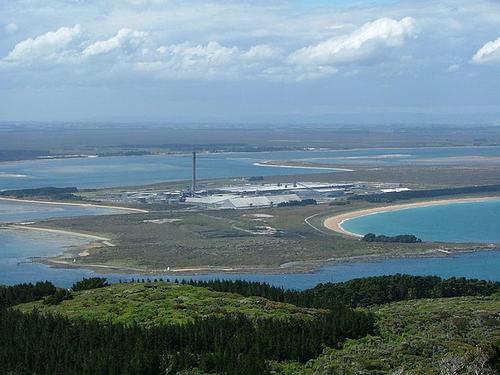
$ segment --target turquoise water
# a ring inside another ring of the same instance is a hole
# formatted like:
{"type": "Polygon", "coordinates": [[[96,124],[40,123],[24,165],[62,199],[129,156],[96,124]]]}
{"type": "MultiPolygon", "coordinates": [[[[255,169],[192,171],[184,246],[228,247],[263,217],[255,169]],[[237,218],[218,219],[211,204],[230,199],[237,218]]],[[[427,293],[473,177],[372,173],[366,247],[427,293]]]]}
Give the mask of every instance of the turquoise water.
{"type": "MultiPolygon", "coordinates": [[[[187,155],[147,155],[145,156],[128,156],[70,159],[34,160],[4,163],[0,163],[0,189],[16,189],[49,186],[72,186],[87,188],[139,185],[167,181],[191,179],[191,157],[187,155]]],[[[268,160],[295,160],[352,165],[362,164],[377,165],[438,164],[452,164],[459,163],[474,164],[478,162],[485,163],[500,163],[500,147],[459,147],[455,148],[360,149],[356,150],[322,151],[286,151],[278,152],[244,153],[200,154],[198,158],[198,178],[214,178],[264,176],[299,174],[324,173],[329,171],[315,169],[272,168],[255,165],[256,163],[268,160]],[[466,158],[472,156],[480,157],[484,159],[458,160],[452,158],[466,158]]]]}
{"type": "Polygon", "coordinates": [[[491,201],[463,203],[458,203],[407,209],[381,213],[361,217],[348,220],[342,224],[343,228],[351,232],[361,234],[372,233],[388,235],[413,234],[425,241],[467,242],[500,243],[500,199],[491,201]]]}

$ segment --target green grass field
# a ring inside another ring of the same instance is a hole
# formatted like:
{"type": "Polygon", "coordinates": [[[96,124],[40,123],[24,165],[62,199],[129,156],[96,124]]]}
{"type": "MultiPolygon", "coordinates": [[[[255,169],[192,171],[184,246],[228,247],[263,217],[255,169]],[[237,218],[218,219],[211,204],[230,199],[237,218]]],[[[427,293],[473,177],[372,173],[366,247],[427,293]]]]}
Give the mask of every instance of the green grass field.
{"type": "Polygon", "coordinates": [[[20,305],[16,307],[25,312],[35,309],[46,314],[60,314],[67,317],[115,323],[130,324],[135,323],[142,326],[147,327],[171,324],[182,324],[192,321],[197,317],[220,316],[231,314],[243,314],[252,318],[271,318],[284,319],[291,318],[312,319],[322,314],[323,310],[301,308],[288,304],[280,303],[257,297],[244,297],[237,294],[217,292],[201,287],[163,282],[149,283],[115,284],[102,288],[83,291],[73,293],[73,299],[63,301],[58,305],[47,305],[40,301],[20,305]]]}

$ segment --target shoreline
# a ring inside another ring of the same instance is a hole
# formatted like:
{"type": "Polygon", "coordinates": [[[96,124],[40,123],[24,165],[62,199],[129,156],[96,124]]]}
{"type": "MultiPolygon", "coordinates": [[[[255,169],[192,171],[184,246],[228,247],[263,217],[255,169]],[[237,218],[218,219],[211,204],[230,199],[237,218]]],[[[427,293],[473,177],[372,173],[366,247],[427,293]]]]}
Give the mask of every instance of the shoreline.
{"type": "Polygon", "coordinates": [[[85,258],[88,254],[89,247],[93,244],[98,247],[105,246],[117,246],[110,242],[110,238],[65,230],[19,225],[14,224],[4,227],[16,230],[33,230],[69,236],[77,236],[90,240],[87,244],[79,246],[68,248],[60,255],[44,257],[29,257],[32,262],[46,265],[52,268],[75,269],[85,269],[104,274],[108,273],[123,274],[182,276],[197,275],[209,275],[218,273],[229,274],[247,274],[278,275],[314,273],[325,267],[336,264],[375,261],[382,261],[387,259],[412,258],[444,257],[479,251],[489,251],[500,250],[497,244],[482,244],[458,245],[454,247],[439,247],[437,243],[436,248],[419,251],[402,255],[392,254],[370,254],[322,259],[316,259],[287,262],[279,265],[271,266],[260,265],[220,266],[201,265],[197,266],[174,267],[165,269],[150,269],[131,266],[127,266],[85,263],[80,263],[73,261],[85,258]]]}
{"type": "Polygon", "coordinates": [[[11,224],[4,227],[9,229],[13,228],[19,230],[29,230],[59,234],[69,236],[75,236],[84,238],[96,241],[100,241],[104,243],[106,242],[109,243],[110,239],[106,237],[99,236],[83,233],[65,230],[39,227],[32,226],[28,225],[14,224],[11,224]]]}
{"type": "Polygon", "coordinates": [[[208,275],[220,273],[227,274],[247,274],[278,275],[314,273],[327,266],[336,264],[377,261],[382,261],[387,259],[412,258],[444,257],[480,251],[491,251],[500,250],[496,244],[462,244],[455,247],[439,247],[437,243],[436,248],[423,250],[402,255],[388,253],[384,254],[369,254],[321,259],[316,259],[288,262],[273,266],[258,265],[222,266],[200,265],[196,266],[174,267],[163,269],[151,269],[129,266],[83,263],[73,262],[76,260],[85,258],[88,254],[89,246],[95,243],[97,247],[106,246],[115,247],[110,238],[65,230],[19,225],[14,224],[6,227],[16,230],[33,230],[69,236],[78,236],[90,240],[87,244],[68,248],[60,255],[44,257],[30,257],[32,262],[43,264],[53,268],[74,269],[85,269],[104,274],[108,273],[125,274],[181,276],[198,275],[208,275]]]}
{"type": "Polygon", "coordinates": [[[500,200],[500,196],[492,196],[490,197],[452,198],[446,199],[431,200],[419,202],[393,205],[353,211],[326,218],[323,222],[323,226],[328,229],[338,233],[359,239],[363,237],[362,235],[348,231],[341,225],[348,220],[361,217],[387,212],[396,211],[414,208],[441,205],[466,203],[481,202],[496,200],[500,200]]]}
{"type": "MultiPolygon", "coordinates": [[[[169,269],[152,269],[122,265],[91,264],[77,261],[83,259],[88,245],[92,243],[96,246],[114,246],[107,237],[58,229],[45,228],[28,225],[11,224],[4,227],[16,230],[33,230],[71,236],[77,236],[88,239],[90,243],[65,251],[61,255],[49,257],[30,257],[33,262],[44,264],[50,267],[70,269],[77,268],[86,269],[102,273],[115,273],[153,275],[196,275],[220,273],[233,274],[286,274],[311,273],[329,265],[338,263],[372,261],[380,261],[385,259],[402,258],[439,257],[452,256],[460,253],[499,249],[498,244],[462,244],[455,247],[440,247],[438,243],[434,248],[401,255],[389,254],[369,254],[336,258],[306,260],[289,262],[273,266],[259,265],[216,266],[206,265],[179,267],[173,267],[169,269]]],[[[500,196],[493,196],[489,197],[478,197],[435,200],[366,209],[349,212],[325,219],[323,223],[327,229],[332,229],[325,225],[326,221],[336,219],[336,223],[343,234],[350,233],[342,228],[342,223],[351,218],[395,210],[434,205],[500,200],[500,196]]],[[[353,233],[352,236],[360,236],[353,233]]]]}
{"type": "Polygon", "coordinates": [[[4,197],[0,197],[0,201],[7,201],[19,203],[47,204],[52,205],[57,205],[76,206],[86,208],[84,207],[91,208],[98,208],[118,210],[128,211],[142,213],[147,213],[150,211],[142,209],[117,206],[111,206],[89,203],[62,202],[47,201],[31,199],[9,198],[4,197]]]}
{"type": "Polygon", "coordinates": [[[208,265],[200,266],[193,266],[164,269],[149,269],[126,266],[99,264],[74,263],[69,259],[73,259],[73,253],[69,252],[64,254],[71,253],[71,257],[64,258],[52,257],[31,257],[32,262],[43,264],[53,268],[72,269],[85,269],[104,274],[133,274],[155,276],[191,276],[210,275],[220,273],[231,275],[232,274],[286,275],[315,273],[326,267],[344,263],[373,262],[395,259],[428,258],[445,257],[482,251],[500,251],[497,246],[486,245],[484,246],[458,247],[453,249],[444,249],[440,248],[402,255],[390,254],[370,254],[320,260],[299,261],[286,263],[281,265],[272,267],[255,265],[251,266],[212,266],[208,265]]]}
{"type": "Polygon", "coordinates": [[[297,165],[277,164],[266,164],[266,162],[255,162],[257,163],[253,163],[253,165],[263,167],[285,168],[294,169],[304,169],[323,170],[327,170],[345,172],[352,172],[355,170],[344,168],[329,167],[313,166],[301,166],[297,165]]]}

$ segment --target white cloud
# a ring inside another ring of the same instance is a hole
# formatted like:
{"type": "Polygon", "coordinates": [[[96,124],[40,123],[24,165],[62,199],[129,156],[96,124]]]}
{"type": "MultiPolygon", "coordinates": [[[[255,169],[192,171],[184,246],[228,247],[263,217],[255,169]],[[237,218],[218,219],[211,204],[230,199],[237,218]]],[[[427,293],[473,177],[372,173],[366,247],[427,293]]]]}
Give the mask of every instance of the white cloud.
{"type": "Polygon", "coordinates": [[[298,50],[294,52],[288,57],[288,61],[293,64],[306,65],[333,65],[349,63],[360,61],[370,57],[382,49],[402,46],[408,39],[415,38],[417,34],[414,18],[406,17],[399,21],[388,18],[381,18],[374,21],[366,23],[362,27],[347,35],[333,37],[325,41],[298,50]]]}
{"type": "Polygon", "coordinates": [[[453,64],[449,66],[448,67],[446,71],[449,73],[453,73],[456,72],[460,70],[460,65],[458,64],[453,64]]]}
{"type": "Polygon", "coordinates": [[[324,77],[333,75],[337,73],[338,69],[332,66],[314,66],[289,65],[281,66],[273,66],[268,68],[263,71],[263,76],[274,81],[294,81],[299,82],[319,79],[324,77]]]}
{"type": "Polygon", "coordinates": [[[17,32],[18,30],[18,25],[15,23],[7,23],[9,24],[5,25],[4,29],[7,34],[13,34],[17,32]]]}
{"type": "MultiPolygon", "coordinates": [[[[240,0],[225,2],[196,0],[184,2],[165,0],[128,0],[121,2],[110,0],[97,1],[29,0],[31,4],[29,18],[10,2],[0,3],[0,13],[6,21],[14,20],[23,26],[22,32],[32,33],[34,29],[51,30],[50,26],[70,21],[81,24],[86,33],[67,27],[25,40],[14,46],[13,40],[21,33],[0,40],[0,50],[7,56],[0,60],[0,68],[17,69],[7,80],[14,84],[41,80],[38,68],[47,67],[46,82],[68,82],[87,85],[87,81],[99,75],[99,83],[112,76],[108,84],[113,85],[121,79],[141,83],[147,78],[182,79],[196,78],[283,81],[300,81],[318,79],[340,72],[343,76],[362,75],[365,68],[381,76],[402,75],[422,69],[444,71],[442,63],[452,56],[459,62],[470,58],[470,34],[475,31],[489,36],[500,20],[499,7],[487,1],[479,0],[472,7],[464,0],[422,1],[417,5],[411,2],[370,6],[338,7],[334,5],[298,7],[292,2],[251,2],[240,0]],[[75,31],[75,36],[64,42],[62,35],[75,31]],[[419,40],[409,43],[419,33],[419,40]]],[[[456,71],[457,67],[449,66],[448,71],[456,71]]]]}
{"type": "Polygon", "coordinates": [[[489,41],[476,52],[472,59],[473,62],[477,64],[496,64],[500,63],[500,37],[493,41],[489,41]]]}
{"type": "MultiPolygon", "coordinates": [[[[11,61],[23,59],[33,61],[40,56],[52,62],[79,64],[79,72],[106,74],[106,70],[114,74],[120,74],[125,71],[138,71],[165,79],[256,79],[298,81],[317,79],[337,73],[339,64],[351,63],[355,71],[359,63],[375,55],[377,49],[401,46],[408,38],[415,36],[414,19],[407,17],[399,21],[387,18],[383,18],[365,24],[351,33],[332,38],[318,44],[303,48],[291,53],[269,43],[253,45],[245,49],[235,46],[225,46],[214,40],[203,43],[186,42],[158,46],[149,33],[128,28],[122,28],[110,38],[97,40],[85,40],[76,47],[70,43],[83,36],[79,24],[72,28],[62,28],[19,43],[3,61],[11,61]],[[107,56],[105,65],[90,57],[107,56]]],[[[336,32],[341,29],[328,27],[336,32]]]]}
{"type": "Polygon", "coordinates": [[[200,44],[196,45],[189,43],[184,43],[166,46],[162,46],[157,49],[157,55],[147,61],[140,61],[135,64],[136,70],[155,72],[162,78],[175,79],[190,79],[194,78],[213,79],[237,79],[243,72],[248,71],[249,66],[245,63],[253,64],[261,59],[265,60],[269,57],[270,49],[264,48],[257,46],[252,47],[247,51],[242,51],[237,47],[230,47],[224,46],[215,41],[211,41],[206,44],[200,44]]]}
{"type": "Polygon", "coordinates": [[[57,59],[61,57],[60,53],[65,51],[71,44],[81,37],[81,27],[77,24],[72,28],[62,27],[55,31],[48,32],[35,38],[28,38],[18,43],[14,48],[4,59],[5,61],[12,62],[31,62],[38,59],[57,59]]]}
{"type": "Polygon", "coordinates": [[[242,58],[248,60],[265,60],[277,58],[280,54],[280,51],[272,46],[267,44],[265,45],[260,45],[252,46],[249,50],[242,54],[242,58]]]}
{"type": "Polygon", "coordinates": [[[148,33],[142,31],[138,31],[126,28],[121,28],[115,36],[105,40],[100,40],[93,43],[88,46],[82,51],[82,55],[86,57],[105,54],[118,49],[131,52],[135,50],[146,41],[148,33]]]}
{"type": "Polygon", "coordinates": [[[165,47],[164,45],[158,49],[160,53],[166,57],[171,62],[179,67],[186,66],[209,66],[225,65],[234,59],[239,51],[237,47],[225,47],[214,41],[211,41],[205,45],[193,45],[189,43],[184,43],[165,47]]]}

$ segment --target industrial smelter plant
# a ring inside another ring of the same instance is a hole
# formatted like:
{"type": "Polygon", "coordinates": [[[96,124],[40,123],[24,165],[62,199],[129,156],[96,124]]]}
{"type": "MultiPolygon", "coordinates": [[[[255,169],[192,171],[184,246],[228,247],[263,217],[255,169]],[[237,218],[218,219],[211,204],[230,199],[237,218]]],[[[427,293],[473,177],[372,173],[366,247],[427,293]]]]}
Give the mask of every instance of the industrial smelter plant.
{"type": "Polygon", "coordinates": [[[336,183],[299,181],[268,183],[264,183],[264,177],[258,176],[237,180],[237,184],[206,187],[197,183],[197,166],[198,158],[197,151],[192,151],[192,175],[190,187],[182,190],[149,189],[141,191],[127,191],[118,196],[108,195],[100,198],[108,201],[137,202],[145,204],[184,204],[195,205],[210,209],[241,209],[312,204],[344,199],[350,195],[373,193],[381,193],[410,190],[398,183],[372,183],[356,182],[336,183]]]}

